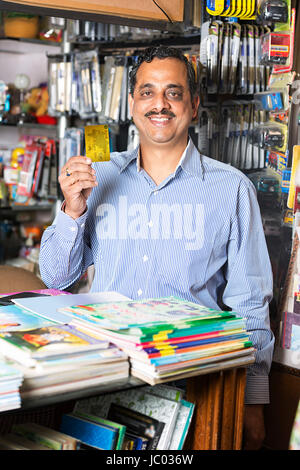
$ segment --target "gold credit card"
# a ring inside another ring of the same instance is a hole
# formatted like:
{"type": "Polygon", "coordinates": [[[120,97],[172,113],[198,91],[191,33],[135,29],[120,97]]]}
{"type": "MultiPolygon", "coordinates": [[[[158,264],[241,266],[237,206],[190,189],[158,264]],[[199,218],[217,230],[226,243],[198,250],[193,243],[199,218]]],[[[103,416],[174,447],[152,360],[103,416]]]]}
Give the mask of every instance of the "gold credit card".
{"type": "Polygon", "coordinates": [[[91,125],[85,127],[85,140],[86,156],[94,162],[110,161],[109,130],[108,125],[91,125]]]}

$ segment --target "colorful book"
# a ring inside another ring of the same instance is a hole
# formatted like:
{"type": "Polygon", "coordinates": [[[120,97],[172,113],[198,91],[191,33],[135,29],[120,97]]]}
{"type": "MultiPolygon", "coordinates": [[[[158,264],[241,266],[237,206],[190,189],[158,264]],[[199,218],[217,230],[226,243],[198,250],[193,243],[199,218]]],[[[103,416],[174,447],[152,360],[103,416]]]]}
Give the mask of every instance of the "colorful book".
{"type": "Polygon", "coordinates": [[[188,329],[200,325],[205,320],[229,318],[236,318],[236,315],[231,312],[219,311],[204,307],[195,303],[171,297],[157,299],[149,299],[146,301],[137,301],[111,302],[109,303],[77,305],[59,309],[61,313],[69,314],[74,318],[83,323],[94,323],[97,328],[107,330],[116,337],[126,335],[126,338],[132,341],[142,342],[142,340],[160,339],[164,339],[168,337],[168,331],[188,329]]]}
{"type": "MultiPolygon", "coordinates": [[[[125,425],[128,433],[135,436],[142,436],[148,439],[147,446],[147,450],[156,450],[165,425],[164,423],[152,417],[115,403],[111,403],[108,413],[108,418],[114,421],[125,425]]],[[[135,449],[139,447],[143,444],[139,441],[135,443],[135,449]]]]}
{"type": "Polygon", "coordinates": [[[152,385],[160,384],[171,380],[169,379],[179,380],[202,374],[207,374],[231,368],[244,367],[254,363],[256,357],[252,351],[251,355],[248,350],[245,356],[240,356],[216,362],[215,361],[199,365],[199,364],[193,366],[186,369],[186,368],[164,373],[159,373],[151,371],[147,373],[144,366],[140,367],[141,366],[131,363],[131,375],[132,375],[152,385]]]}
{"type": "Polygon", "coordinates": [[[115,449],[118,450],[122,450],[124,440],[126,431],[126,424],[124,424],[99,417],[99,416],[89,414],[81,412],[76,412],[78,413],[73,413],[77,416],[90,421],[110,426],[114,428],[115,427],[118,431],[118,436],[115,449]]]}
{"type": "Polygon", "coordinates": [[[34,366],[38,364],[38,360],[52,358],[63,357],[67,355],[94,350],[99,350],[107,348],[109,344],[107,341],[101,341],[76,330],[75,327],[68,325],[56,325],[23,331],[4,332],[0,333],[0,352],[5,356],[27,366],[34,366]]]}
{"type": "Polygon", "coordinates": [[[118,430],[114,427],[90,421],[82,418],[73,414],[63,414],[60,430],[64,433],[72,436],[86,444],[104,450],[115,450],[118,436],[118,430]]]}
{"type": "Polygon", "coordinates": [[[282,348],[286,349],[295,350],[300,350],[300,314],[292,312],[284,312],[282,316],[282,323],[281,344],[282,348]]]}

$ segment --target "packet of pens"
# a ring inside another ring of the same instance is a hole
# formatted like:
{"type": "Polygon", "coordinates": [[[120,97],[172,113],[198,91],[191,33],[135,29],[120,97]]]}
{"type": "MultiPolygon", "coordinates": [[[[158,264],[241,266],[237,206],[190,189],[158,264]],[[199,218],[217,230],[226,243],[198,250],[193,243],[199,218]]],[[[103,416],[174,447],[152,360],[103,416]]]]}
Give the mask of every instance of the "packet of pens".
{"type": "Polygon", "coordinates": [[[217,20],[210,20],[202,24],[201,34],[200,53],[200,62],[203,66],[203,70],[201,80],[202,86],[208,94],[251,94],[266,90],[270,73],[269,63],[261,64],[261,46],[260,42],[263,35],[270,31],[269,27],[250,24],[228,23],[217,20]]]}
{"type": "Polygon", "coordinates": [[[62,114],[71,112],[71,106],[72,62],[70,54],[62,54],[58,55],[48,55],[48,83],[49,97],[48,114],[54,116],[58,116],[62,114]]]}
{"type": "Polygon", "coordinates": [[[74,54],[74,69],[72,101],[72,108],[77,111],[81,118],[87,118],[97,116],[101,111],[101,87],[100,68],[98,58],[97,50],[91,50],[93,51],[79,52],[74,54]]]}

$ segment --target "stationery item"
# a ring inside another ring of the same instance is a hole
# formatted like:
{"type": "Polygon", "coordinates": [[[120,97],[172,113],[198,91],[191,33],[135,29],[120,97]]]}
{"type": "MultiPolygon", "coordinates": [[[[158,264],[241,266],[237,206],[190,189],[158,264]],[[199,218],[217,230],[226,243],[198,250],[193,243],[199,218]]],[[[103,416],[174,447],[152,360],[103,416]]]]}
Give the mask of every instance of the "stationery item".
{"type": "Polygon", "coordinates": [[[100,125],[94,126],[90,125],[85,127],[85,142],[86,156],[94,162],[110,161],[109,130],[107,125],[100,125]]]}

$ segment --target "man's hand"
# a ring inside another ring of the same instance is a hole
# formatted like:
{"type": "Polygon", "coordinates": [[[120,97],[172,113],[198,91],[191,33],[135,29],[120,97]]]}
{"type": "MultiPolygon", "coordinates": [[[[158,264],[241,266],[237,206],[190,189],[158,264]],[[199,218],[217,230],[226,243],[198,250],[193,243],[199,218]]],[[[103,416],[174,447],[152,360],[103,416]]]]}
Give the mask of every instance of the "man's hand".
{"type": "Polygon", "coordinates": [[[85,211],[87,204],[86,202],[93,188],[98,184],[95,177],[95,171],[91,166],[91,160],[83,156],[76,156],[69,159],[62,169],[59,177],[59,181],[65,200],[65,213],[75,219],[81,216],[85,211]]]}
{"type": "Polygon", "coordinates": [[[264,405],[258,404],[254,404],[252,405],[245,405],[244,416],[244,437],[243,450],[259,450],[262,446],[265,436],[264,413],[264,405]]]}

